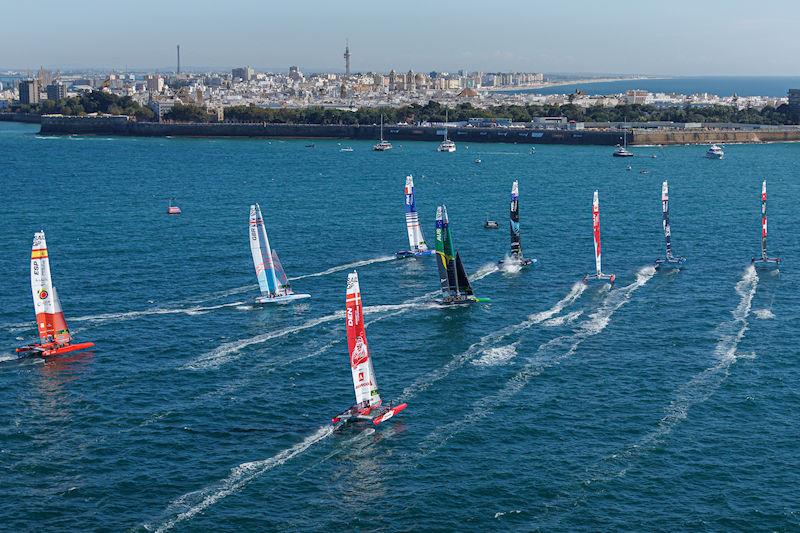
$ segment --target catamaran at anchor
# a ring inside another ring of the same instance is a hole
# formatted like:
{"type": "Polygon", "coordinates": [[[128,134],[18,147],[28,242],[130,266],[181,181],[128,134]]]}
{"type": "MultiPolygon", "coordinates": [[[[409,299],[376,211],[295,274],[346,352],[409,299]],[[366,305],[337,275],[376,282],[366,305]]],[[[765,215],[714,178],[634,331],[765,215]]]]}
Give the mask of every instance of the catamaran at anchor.
{"type": "Polygon", "coordinates": [[[436,223],[436,244],[435,249],[437,256],[437,265],[443,298],[437,302],[442,305],[459,305],[489,301],[489,298],[479,298],[475,296],[459,254],[455,249],[449,223],[446,206],[442,205],[437,208],[436,223]]]}
{"type": "Polygon", "coordinates": [[[413,176],[407,175],[405,185],[405,214],[409,245],[409,250],[404,250],[396,252],[396,258],[400,259],[416,257],[435,254],[428,247],[423,236],[415,203],[415,198],[413,176]]]}
{"type": "Polygon", "coordinates": [[[43,230],[34,234],[31,256],[31,287],[40,342],[16,348],[17,353],[47,357],[84,349],[94,346],[94,342],[72,343],[73,339],[68,328],[57,292],[52,282],[48,252],[44,231],[43,230]]]}
{"type": "Polygon", "coordinates": [[[665,241],[665,257],[655,260],[655,269],[664,271],[669,270],[678,270],[682,269],[686,259],[685,257],[676,257],[672,255],[671,236],[671,232],[669,218],[669,192],[668,181],[662,182],[662,225],[665,241]]]}
{"type": "Polygon", "coordinates": [[[276,251],[271,248],[265,227],[259,204],[250,205],[249,228],[250,247],[261,295],[254,300],[259,304],[274,303],[285,303],[306,298],[310,298],[310,294],[295,294],[292,290],[276,251]]]}
{"type": "Polygon", "coordinates": [[[615,281],[615,274],[602,274],[601,255],[600,224],[599,199],[598,191],[594,190],[592,213],[594,248],[595,254],[596,274],[588,274],[583,278],[583,282],[587,284],[591,281],[603,281],[608,280],[612,288],[615,281]]]}
{"type": "Polygon", "coordinates": [[[405,409],[408,405],[404,403],[397,405],[383,405],[378,389],[374,369],[367,342],[364,322],[363,309],[357,272],[355,271],[348,275],[346,298],[346,326],[350,364],[356,400],[356,404],[332,418],[332,422],[338,428],[348,423],[361,420],[371,421],[376,425],[388,420],[405,409]]]}
{"type": "Polygon", "coordinates": [[[519,202],[519,197],[518,180],[515,180],[512,185],[510,208],[510,229],[511,251],[510,256],[499,261],[499,265],[509,264],[516,265],[523,267],[538,263],[537,259],[529,258],[525,258],[522,253],[520,235],[519,202]]]}
{"type": "Polygon", "coordinates": [[[761,258],[752,257],[751,263],[758,269],[769,270],[779,270],[782,260],[780,257],[769,258],[767,252],[767,216],[766,203],[767,199],[766,184],[766,180],[763,180],[762,185],[761,202],[762,206],[761,210],[762,214],[761,231],[761,258]]]}

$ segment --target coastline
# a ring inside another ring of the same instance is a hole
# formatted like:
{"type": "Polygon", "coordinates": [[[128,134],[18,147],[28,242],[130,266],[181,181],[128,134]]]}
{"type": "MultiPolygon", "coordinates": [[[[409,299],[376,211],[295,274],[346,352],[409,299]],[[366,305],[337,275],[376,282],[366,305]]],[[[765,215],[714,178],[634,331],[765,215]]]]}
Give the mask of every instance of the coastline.
{"type": "Polygon", "coordinates": [[[535,84],[522,85],[498,87],[481,87],[479,91],[490,93],[503,92],[513,92],[527,90],[544,89],[554,87],[575,85],[578,84],[589,84],[615,82],[647,80],[655,80],[674,79],[669,77],[631,76],[633,77],[611,78],[596,78],[569,80],[554,82],[546,82],[535,84]]]}

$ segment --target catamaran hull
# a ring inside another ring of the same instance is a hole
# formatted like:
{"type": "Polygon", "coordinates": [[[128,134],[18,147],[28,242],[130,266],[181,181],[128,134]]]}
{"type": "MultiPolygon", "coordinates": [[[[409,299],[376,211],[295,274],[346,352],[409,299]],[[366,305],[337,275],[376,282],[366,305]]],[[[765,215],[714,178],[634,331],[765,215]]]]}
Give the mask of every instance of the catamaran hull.
{"type": "Polygon", "coordinates": [[[503,266],[507,264],[514,265],[521,267],[534,266],[538,265],[538,259],[526,258],[519,260],[511,259],[505,260],[507,259],[502,259],[498,261],[498,266],[503,266]]]}
{"type": "Polygon", "coordinates": [[[782,260],[779,258],[774,258],[758,259],[754,258],[750,261],[756,269],[761,270],[779,270],[782,263],[782,260]]]}
{"type": "Polygon", "coordinates": [[[592,275],[586,275],[582,280],[583,283],[588,285],[590,283],[594,282],[598,282],[602,283],[607,281],[613,289],[615,278],[615,274],[594,274],[592,275]]]}
{"type": "Polygon", "coordinates": [[[299,300],[310,298],[312,296],[309,294],[292,294],[290,295],[272,297],[262,296],[255,299],[256,303],[263,304],[283,304],[290,303],[294,301],[299,300]]]}
{"type": "Polygon", "coordinates": [[[357,410],[353,407],[332,418],[331,421],[338,429],[348,424],[359,422],[367,422],[371,421],[374,425],[378,425],[392,418],[407,408],[407,403],[403,403],[398,405],[384,408],[357,410]]]}
{"type": "Polygon", "coordinates": [[[655,262],[655,269],[659,271],[663,271],[680,270],[683,268],[687,258],[681,257],[680,258],[662,259],[657,259],[655,262]]]}
{"type": "Polygon", "coordinates": [[[490,298],[467,297],[463,298],[447,298],[436,300],[435,301],[438,305],[443,306],[454,307],[467,306],[471,304],[478,303],[485,303],[490,301],[490,298]]]}
{"type": "Polygon", "coordinates": [[[413,251],[407,250],[405,251],[399,251],[395,254],[397,259],[405,259],[425,256],[434,255],[435,251],[431,250],[423,251],[413,251]]]}
{"type": "Polygon", "coordinates": [[[95,346],[94,342],[86,342],[82,343],[76,343],[63,346],[53,347],[46,347],[45,345],[35,344],[21,347],[16,349],[16,352],[23,354],[46,357],[58,355],[85,349],[95,346]]]}

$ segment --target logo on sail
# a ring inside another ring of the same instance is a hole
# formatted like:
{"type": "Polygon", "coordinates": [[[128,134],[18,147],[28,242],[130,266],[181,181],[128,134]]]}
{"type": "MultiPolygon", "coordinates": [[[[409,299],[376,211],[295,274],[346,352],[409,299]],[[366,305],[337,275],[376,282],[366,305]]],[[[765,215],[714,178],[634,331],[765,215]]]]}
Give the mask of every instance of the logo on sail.
{"type": "Polygon", "coordinates": [[[367,361],[369,356],[368,349],[366,344],[361,335],[359,335],[356,339],[354,348],[351,353],[351,367],[355,367],[367,361]]]}
{"type": "Polygon", "coordinates": [[[48,293],[46,289],[42,288],[39,292],[38,294],[40,299],[44,300],[45,299],[47,298],[49,293],[48,293]]]}

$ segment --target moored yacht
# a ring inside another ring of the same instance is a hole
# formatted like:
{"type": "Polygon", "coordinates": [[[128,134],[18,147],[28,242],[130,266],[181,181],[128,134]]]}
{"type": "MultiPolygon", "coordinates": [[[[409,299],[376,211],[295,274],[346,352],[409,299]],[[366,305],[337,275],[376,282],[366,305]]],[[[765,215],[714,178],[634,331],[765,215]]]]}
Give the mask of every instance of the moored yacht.
{"type": "Polygon", "coordinates": [[[448,139],[447,131],[448,113],[446,109],[446,117],[444,131],[444,138],[438,147],[436,151],[443,152],[452,153],[456,151],[456,144],[452,140],[448,139]]]}
{"type": "Polygon", "coordinates": [[[721,159],[724,157],[724,153],[723,149],[719,146],[714,144],[706,151],[705,157],[711,159],[721,159]]]}
{"type": "Polygon", "coordinates": [[[625,125],[623,132],[623,146],[617,145],[617,149],[611,154],[615,157],[632,157],[635,155],[627,149],[627,126],[625,125]]]}
{"type": "Polygon", "coordinates": [[[387,151],[393,148],[390,142],[384,139],[383,134],[383,115],[381,115],[380,134],[380,141],[372,147],[374,151],[387,151]]]}

